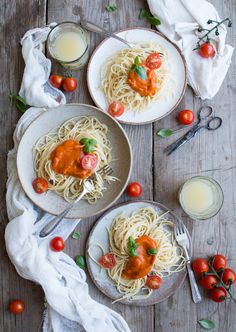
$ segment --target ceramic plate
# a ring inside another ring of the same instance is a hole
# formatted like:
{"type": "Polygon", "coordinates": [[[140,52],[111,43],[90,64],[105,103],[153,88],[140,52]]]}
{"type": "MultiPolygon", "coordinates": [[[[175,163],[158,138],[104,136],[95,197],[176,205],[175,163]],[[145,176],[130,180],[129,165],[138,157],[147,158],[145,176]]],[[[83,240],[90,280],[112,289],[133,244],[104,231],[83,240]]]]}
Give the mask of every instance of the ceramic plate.
{"type": "MultiPolygon", "coordinates": [[[[168,92],[168,96],[163,96],[157,101],[153,103],[149,109],[138,112],[134,110],[125,112],[122,116],[117,119],[121,122],[131,124],[144,124],[158,120],[170,113],[178,104],[181,100],[184,94],[186,86],[186,68],[185,61],[178,48],[165,37],[161,34],[153,30],[140,28],[122,30],[116,34],[130,42],[135,43],[148,41],[149,42],[157,43],[164,47],[168,53],[168,66],[170,78],[173,83],[173,87],[168,92]]],[[[113,54],[119,51],[126,46],[121,42],[113,38],[107,38],[97,47],[92,55],[88,66],[87,77],[88,88],[95,103],[98,107],[107,112],[108,106],[104,92],[100,89],[101,79],[101,69],[107,59],[111,58],[113,54]]]]}
{"type": "MultiPolygon", "coordinates": [[[[148,206],[153,207],[157,212],[159,214],[169,211],[166,217],[170,220],[175,223],[179,220],[170,210],[161,204],[149,201],[138,201],[134,202],[128,202],[121,204],[107,212],[97,221],[90,234],[87,242],[86,251],[86,259],[89,272],[96,286],[106,295],[112,299],[115,300],[121,297],[112,281],[109,277],[105,269],[100,268],[90,257],[88,254],[88,250],[90,247],[90,253],[95,260],[101,257],[101,251],[96,244],[100,245],[104,248],[105,252],[109,252],[109,246],[107,228],[110,228],[113,220],[116,216],[122,213],[123,215],[128,217],[132,213],[137,210],[148,206]]],[[[123,300],[119,302],[130,305],[137,305],[139,306],[150,305],[161,302],[173,294],[182,284],[186,276],[186,270],[181,271],[173,274],[169,277],[163,279],[162,285],[158,291],[154,291],[150,297],[146,299],[128,300],[123,300]]],[[[189,242],[189,250],[191,255],[191,238],[186,228],[189,242]]]]}
{"type": "Polygon", "coordinates": [[[127,184],[130,175],[132,164],[132,157],[131,148],[127,137],[123,129],[114,119],[97,108],[92,106],[80,104],[70,104],[58,107],[45,112],[38,117],[27,129],[20,142],[17,155],[17,165],[19,178],[25,192],[32,201],[43,210],[52,214],[57,215],[67,207],[68,203],[61,197],[52,191],[48,191],[46,194],[40,195],[33,191],[32,182],[36,175],[33,165],[33,158],[32,151],[33,147],[37,141],[55,127],[59,126],[66,121],[74,117],[85,116],[94,116],[100,121],[108,126],[108,138],[111,142],[112,150],[112,157],[115,162],[110,163],[113,170],[113,175],[121,180],[113,182],[109,185],[107,183],[107,191],[105,191],[103,197],[97,201],[97,203],[92,205],[83,200],[76,204],[68,215],[68,218],[83,218],[92,216],[104,210],[109,206],[121,195],[127,184]]]}

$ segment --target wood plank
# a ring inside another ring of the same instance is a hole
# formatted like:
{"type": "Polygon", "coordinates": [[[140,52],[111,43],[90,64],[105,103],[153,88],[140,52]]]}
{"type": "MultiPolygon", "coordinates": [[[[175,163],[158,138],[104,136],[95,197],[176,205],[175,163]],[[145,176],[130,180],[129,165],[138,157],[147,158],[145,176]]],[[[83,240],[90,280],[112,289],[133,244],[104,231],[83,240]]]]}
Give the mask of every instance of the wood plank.
{"type": "MultiPolygon", "coordinates": [[[[162,202],[175,211],[181,216],[192,234],[194,257],[205,256],[221,252],[229,258],[229,266],[236,267],[236,251],[235,236],[236,232],[235,215],[235,197],[234,193],[236,173],[235,152],[235,144],[236,140],[235,129],[236,117],[234,109],[235,99],[235,84],[234,86],[235,60],[234,58],[230,70],[217,96],[209,102],[214,107],[215,113],[223,118],[223,126],[215,132],[203,130],[190,142],[168,157],[163,154],[163,148],[176,139],[180,134],[170,138],[162,139],[155,137],[154,150],[155,194],[155,200],[162,202]],[[222,209],[217,216],[207,221],[199,222],[192,222],[179,207],[177,196],[180,185],[188,178],[196,175],[204,175],[212,177],[220,183],[224,191],[225,201],[222,209]]],[[[202,292],[203,296],[203,302],[197,305],[192,302],[187,279],[183,286],[170,298],[166,302],[156,305],[155,313],[156,321],[156,331],[161,332],[169,331],[174,332],[192,332],[197,330],[197,320],[203,318],[211,318],[216,324],[214,331],[224,331],[231,332],[235,331],[236,319],[234,313],[234,304],[229,302],[219,305],[207,299],[207,293],[202,292]]],[[[202,104],[207,103],[193,97],[192,93],[189,88],[182,102],[173,114],[155,124],[155,133],[158,128],[171,128],[177,125],[175,116],[181,108],[192,108],[196,114],[202,104]]],[[[232,1],[223,2],[219,1],[211,1],[217,7],[223,18],[229,16],[233,19],[235,17],[236,9],[232,1]]],[[[228,40],[232,45],[235,38],[235,30],[231,29],[228,35],[228,40]]]]}
{"type": "Polygon", "coordinates": [[[44,26],[46,17],[45,8],[45,1],[36,2],[32,0],[24,1],[8,1],[4,0],[1,2],[0,23],[1,27],[0,34],[0,40],[1,44],[0,53],[0,67],[1,72],[0,95],[1,112],[0,119],[0,172],[1,176],[0,189],[1,206],[0,213],[0,236],[2,245],[0,252],[0,269],[1,291],[0,307],[1,307],[0,331],[9,332],[14,332],[37,331],[39,327],[42,317],[43,305],[43,292],[39,286],[21,278],[16,272],[7,255],[4,246],[4,226],[8,223],[5,204],[6,166],[7,151],[12,148],[13,144],[12,137],[13,131],[18,120],[21,115],[14,107],[10,109],[9,106],[8,95],[11,93],[17,93],[19,89],[24,66],[21,54],[20,39],[27,30],[39,26],[44,26]],[[9,300],[16,298],[20,298],[25,302],[26,308],[24,313],[17,317],[9,313],[8,308],[9,300]]]}
{"type": "MultiPolygon", "coordinates": [[[[90,1],[55,1],[49,0],[48,7],[48,22],[55,21],[59,22],[67,19],[76,21],[81,14],[86,18],[98,24],[111,31],[116,31],[125,27],[138,26],[147,26],[147,22],[138,20],[138,13],[140,8],[145,7],[146,2],[141,0],[128,2],[124,0],[117,2],[118,11],[113,13],[109,13],[105,11],[105,6],[109,3],[106,1],[96,1],[92,7],[90,1]]],[[[144,186],[144,191],[143,198],[148,199],[152,199],[152,125],[147,125],[143,126],[124,126],[132,145],[134,158],[134,164],[132,174],[132,180],[141,180],[144,186]],[[145,141],[148,148],[142,149],[142,142],[145,141]]],[[[88,280],[90,287],[90,293],[93,298],[119,312],[127,321],[130,327],[133,332],[143,331],[147,328],[149,332],[153,331],[154,327],[154,317],[152,308],[148,308],[130,307],[120,304],[111,305],[111,300],[98,291],[88,276],[88,280]]],[[[97,217],[87,220],[83,220],[78,227],[83,237],[78,243],[71,239],[67,242],[67,251],[72,257],[84,252],[85,243],[90,230],[97,217]]],[[[80,88],[77,94],[70,97],[70,102],[85,102],[92,105],[93,103],[88,93],[86,82],[86,68],[78,74],[80,82],[80,88]]],[[[91,43],[90,50],[92,51],[102,39],[99,35],[91,34],[91,43]]],[[[120,201],[128,200],[124,194],[120,201]]]]}

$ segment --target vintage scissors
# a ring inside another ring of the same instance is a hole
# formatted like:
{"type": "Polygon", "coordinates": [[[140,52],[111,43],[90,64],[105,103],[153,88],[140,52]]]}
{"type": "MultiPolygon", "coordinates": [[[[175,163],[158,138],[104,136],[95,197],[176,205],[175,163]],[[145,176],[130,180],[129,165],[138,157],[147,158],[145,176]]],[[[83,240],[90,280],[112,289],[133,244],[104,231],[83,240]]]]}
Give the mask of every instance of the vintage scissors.
{"type": "Polygon", "coordinates": [[[222,118],[216,116],[212,116],[213,110],[214,109],[210,106],[204,106],[199,110],[198,115],[198,121],[188,132],[175,142],[171,144],[164,149],[164,152],[168,155],[169,155],[180,147],[186,143],[195,136],[198,131],[203,128],[210,130],[215,130],[219,128],[222,124],[222,118]]]}

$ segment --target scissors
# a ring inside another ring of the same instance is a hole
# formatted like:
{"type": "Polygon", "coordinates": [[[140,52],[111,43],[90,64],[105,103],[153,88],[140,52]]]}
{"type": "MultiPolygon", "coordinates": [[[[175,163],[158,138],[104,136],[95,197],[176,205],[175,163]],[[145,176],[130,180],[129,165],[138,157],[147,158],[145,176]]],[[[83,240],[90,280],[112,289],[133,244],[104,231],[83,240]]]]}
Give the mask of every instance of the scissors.
{"type": "Polygon", "coordinates": [[[222,118],[216,116],[212,116],[213,110],[214,109],[210,106],[204,106],[199,110],[198,115],[198,122],[184,135],[175,142],[171,144],[164,149],[164,152],[168,155],[169,155],[183,145],[193,138],[200,129],[204,128],[208,130],[215,130],[219,128],[222,124],[222,118]]]}

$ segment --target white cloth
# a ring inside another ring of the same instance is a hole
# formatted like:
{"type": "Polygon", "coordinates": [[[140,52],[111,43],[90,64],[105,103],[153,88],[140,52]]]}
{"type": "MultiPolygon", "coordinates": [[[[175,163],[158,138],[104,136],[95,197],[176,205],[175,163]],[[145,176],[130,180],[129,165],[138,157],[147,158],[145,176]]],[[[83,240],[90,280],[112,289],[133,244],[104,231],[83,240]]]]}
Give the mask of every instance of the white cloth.
{"type": "Polygon", "coordinates": [[[201,57],[197,51],[192,51],[195,47],[198,40],[199,33],[197,30],[199,26],[208,29],[214,26],[213,24],[206,24],[209,19],[220,21],[220,18],[214,6],[205,0],[147,0],[152,14],[160,19],[161,25],[157,26],[158,30],[166,36],[179,47],[185,58],[187,64],[188,78],[189,83],[192,87],[196,95],[204,99],[212,99],[218,91],[226,75],[230,64],[233,51],[233,47],[225,44],[225,40],[227,32],[225,26],[219,28],[220,35],[216,36],[213,31],[210,37],[216,47],[217,52],[215,57],[206,59],[201,57]]]}
{"type": "Polygon", "coordinates": [[[25,67],[21,87],[19,93],[20,96],[25,99],[26,103],[29,105],[37,107],[55,107],[62,104],[66,104],[66,99],[64,95],[60,90],[53,87],[47,82],[49,78],[51,70],[51,61],[45,57],[42,51],[43,49],[43,44],[46,40],[49,33],[51,29],[56,23],[52,23],[49,27],[42,28],[38,28],[27,31],[21,40],[22,48],[22,53],[25,63],[25,67]]]}
{"type": "Polygon", "coordinates": [[[54,110],[50,110],[35,108],[30,108],[22,116],[17,125],[14,135],[14,149],[9,152],[7,164],[8,176],[6,201],[9,220],[5,233],[6,248],[9,256],[17,271],[22,277],[39,283],[43,288],[48,305],[45,313],[44,332],[76,332],[80,331],[97,332],[129,332],[130,330],[122,317],[118,314],[105,306],[94,301],[89,295],[85,272],[76,265],[73,259],[63,252],[57,253],[52,251],[49,247],[49,240],[56,235],[61,236],[66,239],[76,226],[80,220],[64,220],[60,228],[54,231],[50,238],[41,239],[38,235],[39,231],[48,221],[52,216],[43,213],[35,208],[32,203],[25,194],[18,178],[16,164],[16,158],[18,145],[21,138],[27,128],[33,120],[43,112],[49,112],[54,110]]]}

